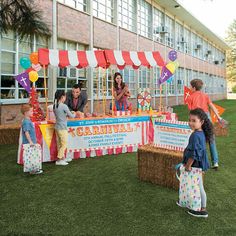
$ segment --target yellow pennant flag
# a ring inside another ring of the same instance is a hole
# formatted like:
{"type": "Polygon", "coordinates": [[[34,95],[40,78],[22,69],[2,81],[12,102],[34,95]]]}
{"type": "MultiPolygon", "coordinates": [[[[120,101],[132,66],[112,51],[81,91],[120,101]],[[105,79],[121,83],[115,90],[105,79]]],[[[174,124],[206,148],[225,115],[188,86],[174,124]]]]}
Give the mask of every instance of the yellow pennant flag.
{"type": "Polygon", "coordinates": [[[43,125],[39,125],[40,129],[42,133],[42,135],[48,147],[49,149],[50,147],[53,135],[55,131],[54,129],[54,125],[52,124],[41,124],[43,125]]]}
{"type": "MultiPolygon", "coordinates": [[[[215,104],[213,104],[216,108],[219,115],[220,116],[224,113],[225,109],[222,107],[215,104]]],[[[211,118],[213,125],[216,121],[217,123],[217,118],[214,112],[211,110],[210,114],[211,112],[211,118]]]]}

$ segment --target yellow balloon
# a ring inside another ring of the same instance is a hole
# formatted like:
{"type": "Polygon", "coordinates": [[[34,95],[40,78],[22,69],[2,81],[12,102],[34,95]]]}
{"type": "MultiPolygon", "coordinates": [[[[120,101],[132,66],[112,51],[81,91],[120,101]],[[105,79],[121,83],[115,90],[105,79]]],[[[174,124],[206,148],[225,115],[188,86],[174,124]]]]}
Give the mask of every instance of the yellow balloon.
{"type": "Polygon", "coordinates": [[[177,61],[172,62],[174,63],[176,70],[179,66],[179,62],[177,61]]]}
{"type": "Polygon", "coordinates": [[[175,70],[176,69],[174,63],[173,62],[169,62],[166,66],[167,70],[168,69],[173,75],[175,70]]]}
{"type": "Polygon", "coordinates": [[[36,82],[38,79],[38,73],[35,71],[30,71],[29,74],[29,80],[32,82],[36,82]]]}

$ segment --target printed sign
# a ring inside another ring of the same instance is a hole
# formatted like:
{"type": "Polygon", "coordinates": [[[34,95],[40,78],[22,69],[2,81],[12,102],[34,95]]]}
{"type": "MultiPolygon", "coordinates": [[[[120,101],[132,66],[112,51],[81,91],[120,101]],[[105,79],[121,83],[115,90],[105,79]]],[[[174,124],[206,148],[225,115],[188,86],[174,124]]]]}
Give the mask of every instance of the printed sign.
{"type": "Polygon", "coordinates": [[[192,132],[188,124],[188,122],[174,121],[155,119],[154,122],[154,146],[155,146],[168,149],[175,150],[183,151],[187,145],[188,143],[189,138],[192,132]]]}
{"type": "Polygon", "coordinates": [[[127,117],[98,119],[90,120],[72,121],[68,121],[68,150],[74,152],[72,151],[81,150],[98,149],[110,147],[117,147],[127,145],[135,145],[144,144],[148,143],[148,133],[150,120],[150,116],[143,116],[139,117],[127,117]]]}

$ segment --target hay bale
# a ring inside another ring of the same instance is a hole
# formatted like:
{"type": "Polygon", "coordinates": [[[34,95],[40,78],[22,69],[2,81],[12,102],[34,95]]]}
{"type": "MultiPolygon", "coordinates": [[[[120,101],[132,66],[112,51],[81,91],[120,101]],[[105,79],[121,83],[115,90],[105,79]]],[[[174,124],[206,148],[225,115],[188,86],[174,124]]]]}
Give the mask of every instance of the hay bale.
{"type": "Polygon", "coordinates": [[[159,148],[149,145],[144,145],[138,149],[138,176],[141,181],[147,181],[159,185],[171,188],[178,190],[179,186],[179,183],[175,175],[175,168],[174,170],[175,165],[181,162],[183,157],[183,153],[178,151],[173,151],[165,149],[159,148]]]}
{"type": "Polygon", "coordinates": [[[18,144],[19,141],[20,127],[19,125],[1,125],[0,128],[0,144],[18,144]]]}
{"type": "Polygon", "coordinates": [[[228,126],[222,127],[218,122],[214,124],[214,132],[215,136],[228,136],[229,131],[228,126]]]}

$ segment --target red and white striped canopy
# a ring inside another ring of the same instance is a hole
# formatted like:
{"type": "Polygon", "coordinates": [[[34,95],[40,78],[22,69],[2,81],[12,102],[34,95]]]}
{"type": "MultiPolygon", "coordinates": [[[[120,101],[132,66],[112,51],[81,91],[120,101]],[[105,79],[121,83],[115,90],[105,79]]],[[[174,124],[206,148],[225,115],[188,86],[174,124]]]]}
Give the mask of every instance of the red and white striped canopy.
{"type": "Polygon", "coordinates": [[[139,52],[131,51],[127,51],[105,50],[105,55],[107,62],[107,64],[112,65],[116,65],[120,69],[124,69],[125,66],[131,66],[135,69],[137,69],[141,66],[149,67],[153,67],[157,66],[161,67],[165,65],[165,63],[160,54],[158,51],[150,52],[152,51],[139,52]]]}
{"type": "Polygon", "coordinates": [[[153,67],[157,66],[161,67],[165,65],[165,63],[162,58],[158,51],[151,52],[119,51],[114,50],[110,50],[80,51],[74,51],[58,50],[42,48],[38,50],[39,63],[44,66],[52,65],[58,67],[58,66],[62,68],[70,65],[78,68],[93,67],[91,68],[100,67],[106,68],[112,65],[116,65],[120,69],[124,69],[125,66],[131,66],[135,69],[137,69],[141,66],[149,67],[153,67]]]}
{"type": "Polygon", "coordinates": [[[103,50],[89,51],[78,51],[56,50],[52,49],[40,48],[38,52],[39,63],[46,66],[49,65],[60,67],[62,68],[70,65],[71,66],[80,68],[91,67],[93,68],[98,67],[102,67],[106,69],[107,65],[105,57],[104,52],[103,50]]]}

